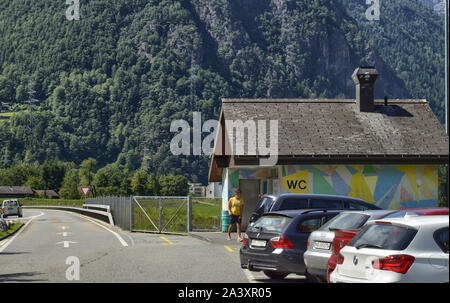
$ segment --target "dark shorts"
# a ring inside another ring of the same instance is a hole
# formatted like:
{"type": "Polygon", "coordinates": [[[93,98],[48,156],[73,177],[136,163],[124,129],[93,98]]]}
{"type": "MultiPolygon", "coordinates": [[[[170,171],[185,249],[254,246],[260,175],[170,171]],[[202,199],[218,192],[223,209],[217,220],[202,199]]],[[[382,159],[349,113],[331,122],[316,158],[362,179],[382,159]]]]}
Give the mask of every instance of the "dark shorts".
{"type": "Polygon", "coordinates": [[[240,220],[239,216],[235,215],[231,215],[230,218],[230,224],[241,223],[241,218],[240,220]]]}

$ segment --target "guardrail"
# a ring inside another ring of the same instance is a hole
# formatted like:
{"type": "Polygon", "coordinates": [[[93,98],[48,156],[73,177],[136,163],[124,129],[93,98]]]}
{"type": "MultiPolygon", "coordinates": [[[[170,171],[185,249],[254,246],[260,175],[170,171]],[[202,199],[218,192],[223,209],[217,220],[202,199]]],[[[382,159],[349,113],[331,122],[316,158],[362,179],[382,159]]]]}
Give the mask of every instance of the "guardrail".
{"type": "Polygon", "coordinates": [[[83,204],[83,208],[98,210],[102,210],[107,212],[110,213],[111,213],[111,210],[109,205],[91,204],[85,204],[87,203],[83,204]]]}
{"type": "MultiPolygon", "coordinates": [[[[105,211],[92,209],[73,207],[59,206],[23,206],[23,208],[49,209],[59,210],[70,211],[82,214],[91,217],[98,219],[110,224],[110,225],[114,226],[114,221],[112,216],[110,212],[109,211],[105,211]]],[[[106,208],[99,207],[103,205],[95,205],[96,208],[104,209],[106,208]]]]}

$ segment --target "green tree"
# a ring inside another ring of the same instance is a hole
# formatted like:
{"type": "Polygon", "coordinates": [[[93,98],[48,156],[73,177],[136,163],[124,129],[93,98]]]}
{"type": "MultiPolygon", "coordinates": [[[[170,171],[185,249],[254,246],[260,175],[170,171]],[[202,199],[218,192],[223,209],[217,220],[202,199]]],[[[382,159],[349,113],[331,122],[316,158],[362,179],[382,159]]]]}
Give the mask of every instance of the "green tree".
{"type": "Polygon", "coordinates": [[[34,176],[30,176],[32,177],[29,177],[25,184],[26,185],[32,189],[34,190],[45,189],[46,187],[44,180],[40,177],[34,176]]]}
{"type": "Polygon", "coordinates": [[[147,181],[147,174],[142,170],[136,170],[131,180],[131,190],[134,195],[146,195],[148,194],[147,181]]]}
{"type": "Polygon", "coordinates": [[[166,196],[187,196],[189,190],[188,185],[188,179],[185,177],[181,175],[174,176],[173,174],[168,174],[170,175],[162,176],[160,177],[159,181],[161,189],[160,191],[161,195],[166,196]]]}
{"type": "Polygon", "coordinates": [[[60,188],[66,172],[66,168],[64,164],[60,162],[53,160],[46,160],[41,168],[41,177],[44,183],[45,189],[51,189],[56,190],[60,188]]]}
{"type": "Polygon", "coordinates": [[[152,173],[151,173],[148,175],[147,186],[149,193],[149,195],[159,196],[160,194],[160,186],[158,178],[152,173]]]}
{"type": "Polygon", "coordinates": [[[80,183],[81,186],[92,186],[94,178],[97,168],[97,163],[96,159],[90,158],[88,158],[81,163],[79,171],[80,183]]]}
{"type": "Polygon", "coordinates": [[[63,198],[68,199],[79,199],[80,197],[79,186],[80,179],[78,171],[76,169],[72,169],[68,171],[67,172],[63,180],[62,185],[59,191],[59,195],[63,198]]]}

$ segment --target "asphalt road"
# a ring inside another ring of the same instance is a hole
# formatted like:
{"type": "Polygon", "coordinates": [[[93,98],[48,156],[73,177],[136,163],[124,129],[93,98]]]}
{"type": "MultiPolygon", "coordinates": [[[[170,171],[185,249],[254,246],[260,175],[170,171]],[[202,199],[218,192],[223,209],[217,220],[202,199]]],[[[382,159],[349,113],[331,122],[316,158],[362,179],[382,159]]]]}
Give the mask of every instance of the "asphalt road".
{"type": "MultiPolygon", "coordinates": [[[[181,236],[125,232],[80,215],[64,211],[50,210],[24,210],[24,217],[27,223],[20,231],[13,236],[0,242],[0,282],[78,282],[89,283],[105,282],[175,283],[229,283],[274,282],[261,273],[253,273],[240,269],[239,254],[240,243],[233,241],[225,246],[218,243],[211,243],[189,236],[181,236]],[[79,278],[74,269],[78,266],[74,259],[79,261],[79,278]]],[[[294,282],[305,281],[301,277],[293,275],[288,277],[287,281],[294,282]]]]}

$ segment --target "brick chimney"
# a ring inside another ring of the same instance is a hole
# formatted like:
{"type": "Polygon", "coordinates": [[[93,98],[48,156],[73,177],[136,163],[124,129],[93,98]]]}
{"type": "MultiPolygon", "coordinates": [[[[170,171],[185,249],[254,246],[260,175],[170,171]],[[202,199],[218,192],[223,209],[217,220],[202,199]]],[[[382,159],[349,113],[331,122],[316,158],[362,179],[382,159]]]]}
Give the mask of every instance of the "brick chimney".
{"type": "Polygon", "coordinates": [[[374,85],[376,80],[378,76],[378,73],[374,66],[370,66],[364,67],[357,67],[353,73],[352,78],[356,86],[356,100],[359,107],[360,112],[372,112],[374,109],[374,85]]]}

